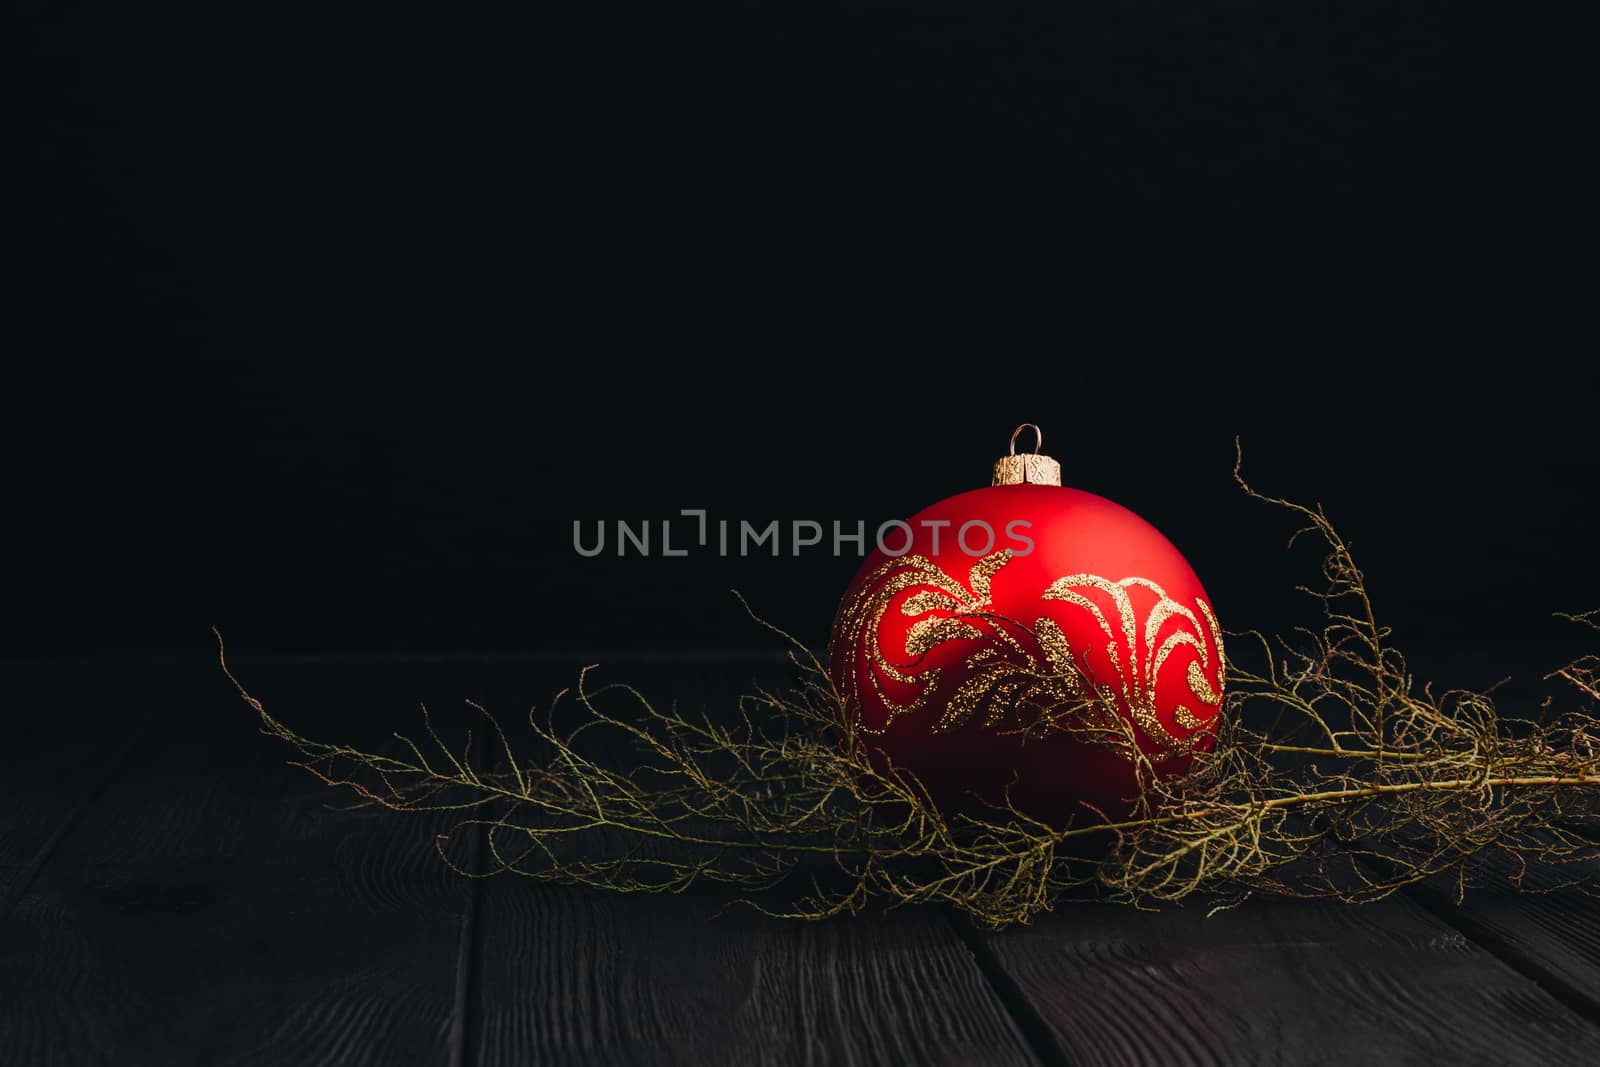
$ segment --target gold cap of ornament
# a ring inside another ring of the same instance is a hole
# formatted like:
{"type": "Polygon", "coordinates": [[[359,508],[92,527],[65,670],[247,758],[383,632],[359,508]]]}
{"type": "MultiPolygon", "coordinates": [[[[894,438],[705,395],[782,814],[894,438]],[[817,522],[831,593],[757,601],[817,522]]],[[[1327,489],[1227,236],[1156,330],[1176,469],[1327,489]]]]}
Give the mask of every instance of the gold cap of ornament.
{"type": "Polygon", "coordinates": [[[992,485],[1035,484],[1061,486],[1061,469],[1058,461],[1039,452],[1042,445],[1042,432],[1036,424],[1026,423],[1019,426],[1011,436],[1009,454],[997,460],[993,468],[992,485]],[[1034,429],[1036,442],[1033,453],[1019,455],[1015,452],[1017,439],[1024,429],[1034,429]]]}

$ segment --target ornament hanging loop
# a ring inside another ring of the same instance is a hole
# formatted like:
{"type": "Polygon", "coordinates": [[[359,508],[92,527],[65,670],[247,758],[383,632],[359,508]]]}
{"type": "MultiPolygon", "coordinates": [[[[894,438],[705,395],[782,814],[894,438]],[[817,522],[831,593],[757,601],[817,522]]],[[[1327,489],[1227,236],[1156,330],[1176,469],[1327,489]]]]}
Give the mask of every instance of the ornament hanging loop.
{"type": "Polygon", "coordinates": [[[1031,428],[1035,434],[1035,446],[1032,454],[1038,455],[1042,448],[1042,430],[1036,424],[1025,423],[1018,426],[1013,433],[1010,440],[1009,455],[1015,456],[1017,439],[1024,430],[1031,428]]]}
{"type": "Polygon", "coordinates": [[[1062,485],[1060,464],[1054,459],[1039,452],[1042,445],[1042,431],[1036,424],[1024,423],[1016,428],[1011,437],[1008,454],[1000,458],[994,465],[991,486],[1033,484],[1058,486],[1062,485]],[[1035,447],[1033,453],[1016,454],[1016,441],[1024,429],[1033,429],[1035,436],[1035,447]]]}

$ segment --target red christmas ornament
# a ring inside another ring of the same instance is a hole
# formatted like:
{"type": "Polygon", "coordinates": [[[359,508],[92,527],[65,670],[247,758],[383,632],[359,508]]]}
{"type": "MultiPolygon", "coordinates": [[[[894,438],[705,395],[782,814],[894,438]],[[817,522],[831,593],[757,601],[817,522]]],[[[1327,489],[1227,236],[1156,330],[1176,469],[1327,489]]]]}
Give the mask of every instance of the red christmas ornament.
{"type": "Polygon", "coordinates": [[[1019,427],[1009,455],[996,462],[992,487],[965,492],[928,507],[903,523],[888,523],[842,600],[833,628],[829,659],[851,726],[874,758],[914,772],[941,806],[951,809],[1004,801],[1056,825],[1127,817],[1149,775],[1174,776],[1213,743],[1224,687],[1222,635],[1208,597],[1186,560],[1152,525],[1108,499],[1060,485],[1060,465],[1048,456],[1014,454],[1019,427]]]}

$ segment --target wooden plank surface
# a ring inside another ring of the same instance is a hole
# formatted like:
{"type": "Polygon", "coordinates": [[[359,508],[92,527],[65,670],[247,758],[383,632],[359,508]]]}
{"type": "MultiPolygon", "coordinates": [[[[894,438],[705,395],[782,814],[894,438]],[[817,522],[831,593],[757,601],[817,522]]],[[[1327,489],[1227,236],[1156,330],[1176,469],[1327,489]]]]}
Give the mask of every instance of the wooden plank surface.
{"type": "Polygon", "coordinates": [[[0,922],[7,915],[65,833],[97,799],[107,780],[128,756],[130,745],[154,709],[124,703],[121,686],[146,673],[139,668],[18,662],[0,669],[0,721],[5,723],[5,743],[0,748],[0,922]]]}
{"type": "Polygon", "coordinates": [[[1533,1064],[1574,1061],[1600,1045],[1600,1029],[1575,1014],[1476,944],[1401,896],[1365,906],[1265,900],[1207,918],[1195,908],[1146,913],[1110,906],[1065,906],[1032,926],[983,936],[978,940],[1013,984],[1026,1012],[1035,1013],[1072,1064],[1282,1064],[1416,1063],[1533,1064]]]}
{"type": "MultiPolygon", "coordinates": [[[[408,818],[328,811],[329,792],[303,771],[285,766],[286,749],[259,734],[250,712],[211,666],[178,672],[166,685],[124,695],[167,710],[121,772],[57,847],[5,923],[0,986],[0,1063],[436,1064],[448,1058],[462,919],[471,884],[449,874],[433,853],[430,827],[408,818]],[[173,710],[172,687],[182,687],[184,712],[173,710]]],[[[245,672],[253,690],[283,718],[316,733],[355,732],[412,717],[416,701],[453,702],[470,693],[458,669],[302,666],[245,672]]]]}
{"type": "MultiPolygon", "coordinates": [[[[647,1063],[1528,1063],[1577,1060],[1600,1042],[1593,1000],[1600,983],[1600,904],[1571,894],[1478,893],[1456,914],[1425,894],[1362,907],[1261,901],[1208,920],[1188,909],[1151,913],[1068,904],[1031,927],[984,935],[925,908],[810,925],[768,920],[713,893],[667,897],[622,896],[534,884],[511,876],[477,882],[449,873],[431,847],[440,819],[327,810],[334,794],[286,760],[213,666],[9,673],[2,693],[10,707],[45,709],[17,723],[24,743],[1,753],[0,889],[10,885],[15,906],[0,915],[0,1064],[647,1063]],[[118,759],[140,715],[149,712],[150,728],[118,759]]],[[[280,717],[313,736],[378,743],[394,728],[415,726],[419,700],[439,711],[482,696],[512,723],[574,679],[577,662],[504,665],[364,661],[243,667],[243,679],[280,717]]],[[[668,661],[613,664],[595,681],[632,681],[654,697],[720,705],[769,666],[668,661]]]]}
{"type": "MultiPolygon", "coordinates": [[[[814,924],[770,920],[746,908],[723,909],[724,895],[622,896],[571,888],[538,886],[511,875],[484,881],[475,1024],[469,1042],[478,1063],[592,1063],[931,1064],[1036,1062],[1023,1036],[942,914],[929,908],[814,924]]],[[[622,664],[607,675],[637,683],[651,698],[717,704],[733,697],[749,672],[744,667],[678,665],[660,673],[622,664]]],[[[509,669],[495,686],[499,707],[522,711],[569,680],[544,672],[509,669]]]]}
{"type": "Polygon", "coordinates": [[[624,897],[574,889],[539,888],[502,877],[485,883],[477,1020],[471,1041],[478,1063],[643,1064],[678,1063],[843,1064],[1023,1064],[1036,1062],[1021,1033],[941,914],[925,909],[814,924],[779,922],[740,908],[712,917],[722,901],[708,897],[624,897]]]}
{"type": "Polygon", "coordinates": [[[1586,891],[1568,887],[1577,876],[1596,877],[1595,863],[1586,863],[1583,868],[1563,869],[1540,864],[1529,865],[1523,873],[1521,892],[1504,880],[1470,889],[1457,904],[1453,885],[1432,883],[1410,891],[1424,908],[1502,958],[1510,967],[1533,981],[1574,1011],[1600,1026],[1600,901],[1594,889],[1586,891]]]}

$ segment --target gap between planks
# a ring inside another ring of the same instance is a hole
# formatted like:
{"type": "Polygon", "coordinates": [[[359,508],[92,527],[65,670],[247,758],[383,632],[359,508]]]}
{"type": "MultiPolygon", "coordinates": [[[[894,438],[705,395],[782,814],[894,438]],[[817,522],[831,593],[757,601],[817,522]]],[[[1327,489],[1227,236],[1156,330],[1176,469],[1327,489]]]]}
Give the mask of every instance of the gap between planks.
{"type": "MultiPolygon", "coordinates": [[[[452,1019],[448,1040],[448,1067],[467,1067],[477,1057],[472,1034],[478,1016],[484,938],[482,929],[481,904],[486,827],[474,824],[467,843],[466,865],[472,876],[466,878],[466,897],[461,928],[456,968],[452,1019]]],[[[487,742],[487,731],[474,733],[469,761],[474,770],[481,773],[490,769],[490,749],[487,742]]],[[[493,709],[498,691],[499,672],[486,664],[482,678],[484,707],[493,709]]]]}
{"type": "MultiPolygon", "coordinates": [[[[1400,893],[1436,919],[1456,931],[1522,977],[1532,982],[1564,1007],[1590,1022],[1600,1026],[1600,1000],[1532,957],[1485,924],[1467,914],[1438,888],[1424,884],[1400,886],[1400,893]]],[[[1390,877],[1394,872],[1392,865],[1373,856],[1357,857],[1357,862],[1379,877],[1390,877]]]]}
{"type": "Polygon", "coordinates": [[[1436,919],[1454,929],[1524,978],[1532,982],[1565,1007],[1594,1024],[1600,1025],[1600,1000],[1517,947],[1514,943],[1456,907],[1445,894],[1431,887],[1411,886],[1401,891],[1436,919]]]}
{"type": "Polygon", "coordinates": [[[1070,1067],[1070,1060],[1065,1050],[1052,1033],[1049,1025],[970,920],[945,907],[944,915],[957,936],[969,950],[980,972],[1000,1003],[1022,1035],[1032,1053],[1044,1067],[1070,1067]]]}

